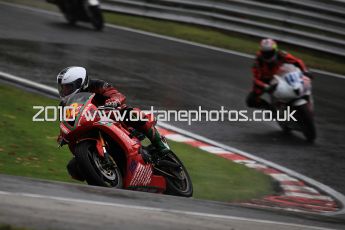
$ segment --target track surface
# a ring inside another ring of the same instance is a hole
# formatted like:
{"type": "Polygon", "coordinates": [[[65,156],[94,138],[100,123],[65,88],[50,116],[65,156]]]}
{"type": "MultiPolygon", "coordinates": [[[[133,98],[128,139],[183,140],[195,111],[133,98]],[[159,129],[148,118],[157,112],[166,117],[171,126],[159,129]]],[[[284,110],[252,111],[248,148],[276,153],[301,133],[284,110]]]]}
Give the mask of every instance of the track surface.
{"type": "MultiPolygon", "coordinates": [[[[67,66],[74,65],[86,66],[90,71],[90,77],[106,79],[111,82],[127,95],[129,104],[146,108],[152,105],[158,108],[173,109],[195,109],[200,105],[206,109],[219,109],[221,105],[231,109],[245,109],[244,99],[251,85],[250,68],[252,63],[250,59],[207,49],[116,29],[107,28],[103,33],[94,32],[88,25],[73,27],[67,26],[62,17],[1,5],[0,6],[0,69],[4,71],[49,85],[55,85],[55,77],[59,70],[67,66]]],[[[224,122],[194,123],[191,127],[184,123],[175,123],[174,125],[199,134],[222,143],[250,152],[313,178],[345,194],[345,164],[344,143],[345,125],[344,117],[345,109],[343,105],[345,95],[343,79],[317,75],[314,84],[314,92],[316,112],[316,120],[319,137],[314,145],[307,145],[299,134],[287,136],[283,135],[275,123],[267,122],[224,122]]]]}
{"type": "Polygon", "coordinates": [[[0,175],[0,201],[1,205],[0,212],[0,223],[10,223],[37,229],[95,229],[100,227],[104,229],[193,229],[227,229],[246,230],[255,229],[259,230],[268,229],[276,229],[289,230],[306,229],[342,229],[343,225],[334,223],[326,223],[289,216],[238,207],[222,203],[201,201],[197,200],[145,193],[119,190],[64,183],[56,183],[19,177],[0,175]]]}

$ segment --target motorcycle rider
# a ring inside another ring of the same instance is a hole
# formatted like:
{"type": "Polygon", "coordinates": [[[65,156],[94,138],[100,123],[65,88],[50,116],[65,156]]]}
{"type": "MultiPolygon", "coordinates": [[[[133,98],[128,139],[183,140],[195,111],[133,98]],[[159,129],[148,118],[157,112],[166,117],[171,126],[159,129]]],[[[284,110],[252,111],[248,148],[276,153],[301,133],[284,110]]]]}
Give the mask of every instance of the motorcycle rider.
{"type": "MultiPolygon", "coordinates": [[[[95,98],[98,104],[103,104],[108,107],[119,108],[120,113],[125,113],[125,117],[124,122],[126,126],[132,127],[145,135],[150,140],[152,144],[157,150],[157,155],[163,155],[169,151],[170,149],[164,138],[160,134],[154,125],[154,121],[145,121],[138,119],[133,120],[129,117],[130,111],[134,109],[139,113],[144,113],[138,109],[130,107],[125,104],[126,97],[115,88],[108,83],[102,80],[93,79],[89,79],[86,69],[82,67],[72,66],[73,67],[68,67],[59,72],[57,79],[58,89],[61,101],[60,105],[64,106],[64,105],[69,97],[79,92],[85,92],[96,93],[95,98]]],[[[68,164],[67,168],[71,176],[82,181],[81,175],[76,174],[76,164],[74,158],[68,164]]],[[[61,142],[61,135],[57,140],[61,142]]]]}
{"type": "Polygon", "coordinates": [[[252,90],[248,95],[246,99],[246,103],[248,107],[259,108],[257,109],[273,110],[272,105],[261,97],[262,94],[266,92],[270,93],[274,91],[276,85],[270,85],[270,82],[282,64],[289,63],[294,65],[301,69],[304,75],[310,78],[313,78],[303,61],[284,51],[278,49],[278,45],[274,40],[269,38],[266,38],[261,40],[259,47],[260,48],[256,55],[254,64],[252,68],[253,78],[253,86],[252,90]]]}

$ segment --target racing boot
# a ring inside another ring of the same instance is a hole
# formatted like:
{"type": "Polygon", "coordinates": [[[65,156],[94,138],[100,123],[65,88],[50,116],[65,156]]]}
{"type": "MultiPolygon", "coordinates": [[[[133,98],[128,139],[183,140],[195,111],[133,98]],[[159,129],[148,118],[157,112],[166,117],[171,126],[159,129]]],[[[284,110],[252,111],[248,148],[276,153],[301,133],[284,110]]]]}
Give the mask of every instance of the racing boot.
{"type": "Polygon", "coordinates": [[[170,148],[164,136],[161,136],[156,127],[153,126],[149,128],[145,134],[147,138],[151,141],[152,144],[156,149],[155,153],[159,156],[158,157],[164,156],[166,154],[170,152],[170,148]]]}

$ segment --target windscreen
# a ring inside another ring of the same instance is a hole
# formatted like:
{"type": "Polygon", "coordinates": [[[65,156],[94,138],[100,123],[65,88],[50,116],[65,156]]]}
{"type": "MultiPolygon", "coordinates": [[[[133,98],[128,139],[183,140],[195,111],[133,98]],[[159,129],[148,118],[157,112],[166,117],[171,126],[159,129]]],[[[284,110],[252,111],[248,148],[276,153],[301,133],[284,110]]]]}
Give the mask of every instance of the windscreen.
{"type": "Polygon", "coordinates": [[[66,105],[69,105],[77,103],[80,104],[85,104],[85,102],[89,99],[92,94],[93,93],[83,92],[82,93],[78,93],[74,95],[69,98],[68,99],[66,103],[66,105]]]}

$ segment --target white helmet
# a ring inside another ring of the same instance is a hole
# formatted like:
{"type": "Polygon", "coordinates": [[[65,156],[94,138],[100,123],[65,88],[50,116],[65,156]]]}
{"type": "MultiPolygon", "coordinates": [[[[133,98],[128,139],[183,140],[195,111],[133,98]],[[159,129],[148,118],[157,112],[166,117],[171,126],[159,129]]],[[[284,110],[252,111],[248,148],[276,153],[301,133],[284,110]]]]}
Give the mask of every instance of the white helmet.
{"type": "Polygon", "coordinates": [[[62,70],[57,76],[58,89],[61,100],[64,100],[68,97],[75,94],[83,89],[86,89],[88,86],[88,76],[85,68],[81,67],[77,67],[71,66],[73,67],[68,67],[62,70]]]}

